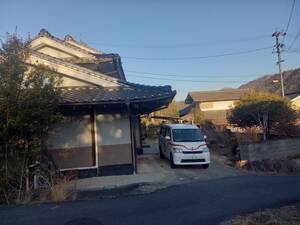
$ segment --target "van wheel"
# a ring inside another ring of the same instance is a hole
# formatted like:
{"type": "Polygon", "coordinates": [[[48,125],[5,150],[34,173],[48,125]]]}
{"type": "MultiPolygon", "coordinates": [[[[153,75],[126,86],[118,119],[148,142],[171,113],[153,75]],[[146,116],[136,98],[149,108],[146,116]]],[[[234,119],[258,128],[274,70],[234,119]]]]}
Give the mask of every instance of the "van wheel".
{"type": "Polygon", "coordinates": [[[172,168],[176,168],[176,164],[175,166],[173,156],[174,155],[170,154],[170,167],[172,168]]]}
{"type": "Polygon", "coordinates": [[[163,160],[164,156],[162,152],[161,147],[159,147],[159,152],[161,160],[162,158],[163,160]]]}
{"type": "Polygon", "coordinates": [[[209,168],[209,164],[203,164],[202,167],[204,169],[208,169],[209,168]]]}

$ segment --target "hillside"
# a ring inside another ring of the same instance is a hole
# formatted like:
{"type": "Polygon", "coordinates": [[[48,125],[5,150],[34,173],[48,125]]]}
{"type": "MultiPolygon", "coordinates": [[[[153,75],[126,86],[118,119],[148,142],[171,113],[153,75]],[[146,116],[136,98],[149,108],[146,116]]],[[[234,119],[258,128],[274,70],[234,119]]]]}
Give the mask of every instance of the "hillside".
{"type": "MultiPolygon", "coordinates": [[[[278,74],[274,74],[272,75],[266,75],[240,86],[240,88],[257,88],[255,89],[270,91],[270,92],[280,94],[281,92],[280,79],[280,75],[278,74]],[[275,83],[274,84],[273,80],[277,80],[280,82],[275,83]]],[[[300,68],[296,69],[290,70],[283,72],[284,81],[285,94],[296,92],[300,92],[300,68]]]]}

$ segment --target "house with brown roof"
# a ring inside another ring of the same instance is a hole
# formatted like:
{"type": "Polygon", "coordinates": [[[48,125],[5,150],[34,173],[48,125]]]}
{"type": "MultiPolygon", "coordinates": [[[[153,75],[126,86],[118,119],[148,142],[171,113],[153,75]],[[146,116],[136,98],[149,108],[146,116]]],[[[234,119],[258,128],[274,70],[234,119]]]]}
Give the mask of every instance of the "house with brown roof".
{"type": "Polygon", "coordinates": [[[137,169],[137,152],[141,147],[140,116],[160,109],[167,106],[172,100],[176,93],[170,86],[147,86],[128,82],[122,68],[121,57],[117,54],[108,54],[90,47],[83,43],[75,40],[68,34],[63,40],[53,36],[43,28],[39,33],[29,44],[30,48],[28,64],[32,66],[39,64],[45,65],[56,72],[62,79],[61,85],[57,87],[62,89],[62,99],[59,106],[59,110],[67,119],[60,123],[53,125],[53,131],[49,136],[47,142],[47,148],[55,164],[60,171],[76,171],[81,176],[90,176],[134,173],[137,169]]]}
{"type": "Polygon", "coordinates": [[[300,110],[300,91],[295,92],[287,93],[284,95],[289,98],[292,105],[296,110],[300,110]]]}
{"type": "Polygon", "coordinates": [[[189,110],[182,110],[181,112],[182,117],[188,113],[194,113],[200,115],[202,120],[208,120],[212,122],[217,125],[227,125],[227,115],[230,109],[232,109],[236,103],[239,101],[242,96],[246,94],[248,90],[244,89],[224,89],[226,90],[207,91],[193,92],[189,92],[185,100],[185,104],[189,104],[189,110]]]}

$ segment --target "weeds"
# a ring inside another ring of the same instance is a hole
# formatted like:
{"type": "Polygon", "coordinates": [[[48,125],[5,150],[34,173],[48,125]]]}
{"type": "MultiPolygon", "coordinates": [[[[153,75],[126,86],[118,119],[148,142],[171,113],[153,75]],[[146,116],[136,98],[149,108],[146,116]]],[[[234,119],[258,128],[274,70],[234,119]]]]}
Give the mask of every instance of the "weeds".
{"type": "Polygon", "coordinates": [[[17,163],[17,161],[13,160],[15,163],[10,163],[9,173],[7,177],[1,176],[0,183],[0,203],[11,204],[26,204],[38,202],[52,201],[57,202],[74,199],[76,197],[74,187],[70,181],[73,178],[70,176],[64,176],[58,172],[53,168],[45,165],[39,166],[33,170],[26,169],[25,167],[17,163]]]}
{"type": "Polygon", "coordinates": [[[288,206],[277,209],[269,209],[251,214],[244,216],[238,216],[230,220],[221,223],[221,225],[299,225],[300,223],[300,203],[297,204],[293,206],[288,206]]]}
{"type": "Polygon", "coordinates": [[[260,141],[261,139],[261,134],[260,130],[256,127],[254,127],[244,128],[243,132],[239,132],[235,133],[236,138],[239,145],[241,144],[245,144],[256,143],[260,141]]]}

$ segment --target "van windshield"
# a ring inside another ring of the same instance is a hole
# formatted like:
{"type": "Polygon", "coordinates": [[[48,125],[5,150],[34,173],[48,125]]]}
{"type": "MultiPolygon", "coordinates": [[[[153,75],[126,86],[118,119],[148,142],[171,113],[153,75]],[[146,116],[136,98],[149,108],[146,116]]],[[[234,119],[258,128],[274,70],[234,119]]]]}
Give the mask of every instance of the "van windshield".
{"type": "Polygon", "coordinates": [[[173,129],[172,133],[173,135],[173,141],[176,142],[195,142],[204,141],[204,137],[199,129],[173,129]]]}

